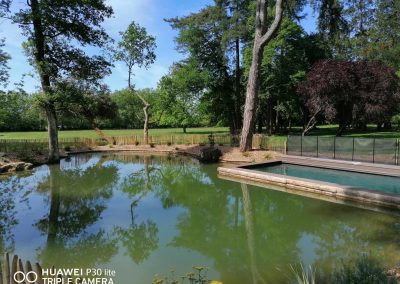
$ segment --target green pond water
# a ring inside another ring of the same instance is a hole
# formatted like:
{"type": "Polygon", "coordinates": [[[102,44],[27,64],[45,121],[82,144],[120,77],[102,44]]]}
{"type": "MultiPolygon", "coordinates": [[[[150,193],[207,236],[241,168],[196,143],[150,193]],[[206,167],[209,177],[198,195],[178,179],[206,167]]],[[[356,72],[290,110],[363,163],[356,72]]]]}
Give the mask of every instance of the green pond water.
{"type": "Polygon", "coordinates": [[[284,164],[261,166],[253,169],[260,171],[283,175],[317,180],[339,184],[352,187],[371,189],[391,193],[400,193],[400,178],[398,177],[385,176],[361,173],[340,170],[321,168],[282,163],[284,164]]]}
{"type": "Polygon", "coordinates": [[[331,269],[335,263],[344,262],[364,252],[371,253],[387,265],[395,265],[400,259],[400,218],[393,214],[385,214],[303,197],[269,189],[224,180],[217,177],[217,165],[203,165],[195,160],[186,157],[146,156],[119,153],[115,154],[89,154],[74,156],[58,165],[44,166],[35,169],[32,173],[0,178],[0,253],[7,251],[46,266],[81,268],[93,267],[116,269],[115,283],[124,284],[133,283],[144,284],[151,283],[155,274],[167,274],[173,268],[179,276],[191,270],[193,265],[208,266],[210,278],[229,284],[260,283],[287,283],[291,275],[289,265],[302,262],[306,265],[315,265],[323,271],[331,269]]]}

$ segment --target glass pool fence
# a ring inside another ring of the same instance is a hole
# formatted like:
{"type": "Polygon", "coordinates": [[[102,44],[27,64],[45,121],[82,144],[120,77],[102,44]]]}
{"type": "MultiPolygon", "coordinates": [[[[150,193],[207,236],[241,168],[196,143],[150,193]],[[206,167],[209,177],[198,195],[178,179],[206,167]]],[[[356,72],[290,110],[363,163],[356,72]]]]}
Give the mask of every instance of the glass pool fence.
{"type": "Polygon", "coordinates": [[[299,136],[288,136],[287,149],[288,147],[287,153],[290,155],[325,158],[345,160],[386,164],[395,165],[399,165],[400,143],[400,139],[392,138],[364,138],[342,137],[299,136]]]}

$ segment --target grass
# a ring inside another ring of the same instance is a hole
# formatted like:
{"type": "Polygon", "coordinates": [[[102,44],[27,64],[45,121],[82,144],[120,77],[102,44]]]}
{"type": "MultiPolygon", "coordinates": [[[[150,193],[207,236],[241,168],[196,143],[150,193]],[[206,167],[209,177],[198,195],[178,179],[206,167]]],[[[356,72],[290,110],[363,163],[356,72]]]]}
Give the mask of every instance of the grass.
{"type": "MultiPolygon", "coordinates": [[[[182,128],[174,128],[152,129],[149,130],[149,135],[155,136],[172,135],[211,134],[209,133],[218,134],[228,134],[230,130],[226,127],[203,127],[201,128],[188,128],[186,134],[183,132],[182,128]]],[[[373,138],[400,138],[400,130],[384,131],[377,131],[375,125],[368,125],[367,130],[365,131],[356,131],[348,130],[343,133],[343,136],[373,138]]],[[[47,132],[43,131],[42,132],[36,131],[38,132],[0,132],[0,139],[38,139],[47,138],[47,132]]],[[[59,131],[59,138],[73,138],[77,137],[96,138],[98,134],[93,130],[71,130],[67,131],[59,131]]],[[[308,135],[331,136],[335,136],[338,126],[336,125],[321,125],[309,132],[308,135]]],[[[123,129],[121,130],[103,130],[108,136],[124,136],[143,135],[143,129],[123,129]]],[[[275,135],[273,141],[278,143],[286,140],[287,135],[275,135]]],[[[293,127],[291,135],[301,135],[301,127],[293,127]]]]}
{"type": "MultiPolygon", "coordinates": [[[[354,130],[345,130],[342,135],[343,136],[357,137],[372,138],[400,138],[400,130],[385,130],[377,131],[376,125],[368,125],[366,131],[354,130]]],[[[307,135],[316,136],[335,136],[339,125],[320,125],[315,129],[311,130],[307,135]]],[[[293,127],[293,134],[300,135],[302,130],[300,127],[293,127]]]]}
{"type": "MultiPolygon", "coordinates": [[[[226,127],[204,127],[202,128],[187,128],[186,134],[184,134],[182,128],[175,128],[153,129],[149,129],[149,135],[155,136],[172,135],[181,135],[202,134],[208,134],[212,133],[217,134],[228,134],[230,130],[226,127]]],[[[47,138],[47,131],[38,131],[36,132],[0,132],[0,139],[40,139],[47,138]]],[[[59,138],[73,138],[77,137],[94,138],[98,137],[94,130],[70,130],[66,131],[59,131],[59,138]]],[[[103,130],[107,135],[112,136],[124,136],[143,135],[143,129],[123,129],[121,130],[103,130]]]]}

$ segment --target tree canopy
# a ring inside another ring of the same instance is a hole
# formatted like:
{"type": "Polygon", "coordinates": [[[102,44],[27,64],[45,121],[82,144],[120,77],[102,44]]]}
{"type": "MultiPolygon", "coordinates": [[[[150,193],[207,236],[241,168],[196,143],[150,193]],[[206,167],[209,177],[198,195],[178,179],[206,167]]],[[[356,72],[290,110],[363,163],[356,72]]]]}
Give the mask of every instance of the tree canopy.
{"type": "MultiPolygon", "coordinates": [[[[399,111],[400,103],[400,80],[393,68],[387,67],[378,62],[362,61],[344,61],[322,60],[316,64],[307,76],[306,81],[299,85],[298,91],[303,97],[305,105],[312,116],[310,126],[316,123],[318,115],[330,122],[334,122],[339,124],[338,136],[347,127],[351,125],[358,127],[366,127],[366,123],[375,123],[379,126],[390,124],[390,119],[395,113],[399,111]]],[[[305,128],[306,131],[311,128],[305,128]]]]}

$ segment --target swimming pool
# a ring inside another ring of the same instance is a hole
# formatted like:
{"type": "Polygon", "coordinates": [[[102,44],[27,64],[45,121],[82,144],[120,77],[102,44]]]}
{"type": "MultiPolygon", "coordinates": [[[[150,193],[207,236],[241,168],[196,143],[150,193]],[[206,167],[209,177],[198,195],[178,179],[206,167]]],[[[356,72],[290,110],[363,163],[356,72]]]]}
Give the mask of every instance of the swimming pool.
{"type": "Polygon", "coordinates": [[[400,178],[398,177],[384,176],[372,174],[368,174],[348,171],[299,165],[284,163],[280,163],[278,164],[266,165],[256,168],[252,168],[259,171],[282,175],[316,180],[354,187],[375,190],[391,193],[396,193],[400,194],[400,178]]]}
{"type": "Polygon", "coordinates": [[[276,160],[270,161],[260,164],[251,164],[239,166],[223,166],[218,168],[219,174],[227,179],[239,179],[251,183],[255,182],[261,184],[278,186],[277,190],[281,190],[300,195],[306,195],[310,197],[322,199],[328,199],[332,202],[347,203],[353,203],[362,204],[367,207],[374,206],[395,208],[400,210],[400,167],[367,163],[311,158],[288,156],[284,156],[276,160]]]}

